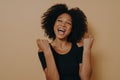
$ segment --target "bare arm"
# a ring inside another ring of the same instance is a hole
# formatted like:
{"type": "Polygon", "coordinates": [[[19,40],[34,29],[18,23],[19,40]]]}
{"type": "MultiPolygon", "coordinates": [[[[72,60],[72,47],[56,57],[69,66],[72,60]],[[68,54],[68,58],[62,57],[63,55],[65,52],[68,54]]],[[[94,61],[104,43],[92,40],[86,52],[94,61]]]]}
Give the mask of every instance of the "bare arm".
{"type": "Polygon", "coordinates": [[[80,63],[80,76],[82,80],[90,80],[91,76],[91,71],[92,73],[91,66],[91,60],[90,55],[91,57],[91,52],[89,51],[83,51],[83,61],[81,65],[80,63]]]}
{"type": "Polygon", "coordinates": [[[50,50],[50,46],[47,40],[42,40],[38,39],[37,42],[37,44],[40,51],[41,49],[44,53],[45,58],[47,67],[46,68],[44,71],[45,71],[46,79],[49,80],[59,80],[59,74],[54,60],[51,49],[50,50]]]}
{"type": "Polygon", "coordinates": [[[83,53],[83,59],[81,65],[80,63],[80,68],[79,73],[82,80],[90,80],[92,71],[91,64],[91,50],[93,42],[93,38],[89,36],[89,37],[83,40],[83,44],[84,48],[83,53]]]}

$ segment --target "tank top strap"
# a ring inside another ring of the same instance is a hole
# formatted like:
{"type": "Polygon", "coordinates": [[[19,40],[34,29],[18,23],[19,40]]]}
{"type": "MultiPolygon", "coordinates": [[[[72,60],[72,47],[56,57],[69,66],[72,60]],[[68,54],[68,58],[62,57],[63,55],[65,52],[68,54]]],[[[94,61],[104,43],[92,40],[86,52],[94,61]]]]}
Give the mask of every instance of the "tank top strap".
{"type": "Polygon", "coordinates": [[[73,42],[75,43],[72,43],[73,46],[77,47],[77,43],[73,42]]]}

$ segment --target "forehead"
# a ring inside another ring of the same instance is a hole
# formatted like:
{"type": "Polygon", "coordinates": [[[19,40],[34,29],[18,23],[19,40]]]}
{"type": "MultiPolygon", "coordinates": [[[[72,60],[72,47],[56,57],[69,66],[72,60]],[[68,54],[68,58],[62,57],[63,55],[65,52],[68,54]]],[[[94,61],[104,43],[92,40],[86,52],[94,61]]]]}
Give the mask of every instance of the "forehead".
{"type": "Polygon", "coordinates": [[[70,15],[66,13],[64,13],[60,15],[59,14],[58,18],[66,18],[70,20],[72,20],[70,15]]]}

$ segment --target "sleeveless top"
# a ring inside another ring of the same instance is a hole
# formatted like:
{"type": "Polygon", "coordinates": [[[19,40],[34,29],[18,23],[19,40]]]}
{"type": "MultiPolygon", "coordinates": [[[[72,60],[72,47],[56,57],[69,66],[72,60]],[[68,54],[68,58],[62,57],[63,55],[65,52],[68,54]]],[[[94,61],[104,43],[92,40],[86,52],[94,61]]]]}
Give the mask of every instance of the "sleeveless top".
{"type": "MultiPolygon", "coordinates": [[[[74,43],[75,44],[72,44],[71,50],[69,52],[65,54],[61,54],[57,53],[51,45],[49,46],[51,46],[51,50],[53,54],[54,59],[56,64],[56,66],[58,70],[60,78],[60,80],[81,80],[79,74],[79,67],[80,69],[79,64],[82,63],[83,48],[83,46],[79,47],[74,43]]],[[[38,55],[42,65],[43,69],[45,69],[47,67],[44,54],[43,52],[38,52],[38,55]]]]}

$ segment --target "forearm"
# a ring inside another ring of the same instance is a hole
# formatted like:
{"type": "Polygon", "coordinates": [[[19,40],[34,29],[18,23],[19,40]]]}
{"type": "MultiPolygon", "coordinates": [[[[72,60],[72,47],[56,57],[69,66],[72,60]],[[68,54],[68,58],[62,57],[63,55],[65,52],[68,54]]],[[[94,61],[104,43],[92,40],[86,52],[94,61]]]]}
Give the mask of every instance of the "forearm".
{"type": "Polygon", "coordinates": [[[82,65],[81,74],[82,80],[90,80],[92,70],[91,65],[91,50],[90,49],[88,50],[84,50],[83,53],[83,60],[82,65]]]}
{"type": "Polygon", "coordinates": [[[59,74],[54,60],[52,53],[50,49],[44,51],[45,55],[45,57],[47,68],[45,71],[47,80],[59,80],[59,74]]]}

